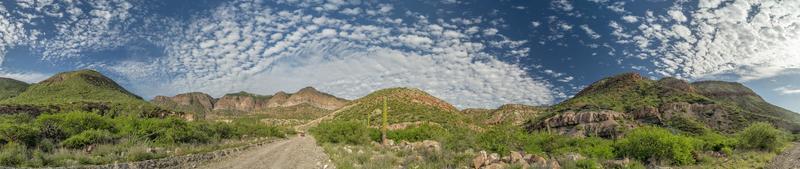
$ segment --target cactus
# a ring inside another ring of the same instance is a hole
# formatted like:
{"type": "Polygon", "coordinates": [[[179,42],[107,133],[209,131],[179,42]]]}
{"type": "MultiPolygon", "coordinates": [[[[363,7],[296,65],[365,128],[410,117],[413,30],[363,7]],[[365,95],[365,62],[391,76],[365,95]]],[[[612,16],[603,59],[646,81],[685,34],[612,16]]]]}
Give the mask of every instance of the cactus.
{"type": "Polygon", "coordinates": [[[388,125],[388,111],[387,98],[384,97],[383,102],[382,121],[381,134],[382,142],[384,145],[387,144],[387,140],[386,136],[388,125]]]}

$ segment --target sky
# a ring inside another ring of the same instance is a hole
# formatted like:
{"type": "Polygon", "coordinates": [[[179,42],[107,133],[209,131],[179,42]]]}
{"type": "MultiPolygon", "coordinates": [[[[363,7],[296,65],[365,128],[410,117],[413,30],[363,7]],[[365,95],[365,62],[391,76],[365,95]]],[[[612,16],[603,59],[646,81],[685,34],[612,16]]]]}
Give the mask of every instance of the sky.
{"type": "Polygon", "coordinates": [[[128,89],[145,98],[196,91],[206,92],[216,97],[241,90],[267,95],[279,91],[293,92],[308,85],[346,99],[355,99],[377,89],[402,86],[420,88],[461,108],[472,107],[490,108],[509,103],[549,105],[563,101],[591,83],[608,76],[626,72],[636,72],[653,79],[670,76],[690,81],[717,80],[742,82],[772,103],[800,113],[800,1],[760,0],[538,0],[500,1],[468,0],[353,0],[173,0],[167,1],[145,0],[2,0],[0,4],[0,76],[36,83],[58,72],[79,69],[95,69],[109,76],[128,89]]]}

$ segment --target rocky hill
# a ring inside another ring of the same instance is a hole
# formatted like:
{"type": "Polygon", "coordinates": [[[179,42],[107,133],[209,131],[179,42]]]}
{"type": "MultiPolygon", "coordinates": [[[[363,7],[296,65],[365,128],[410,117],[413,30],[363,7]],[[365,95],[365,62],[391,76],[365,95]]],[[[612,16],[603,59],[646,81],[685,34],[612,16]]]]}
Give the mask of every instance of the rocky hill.
{"type": "Polygon", "coordinates": [[[507,104],[499,107],[495,109],[465,109],[460,112],[471,118],[476,122],[486,125],[497,125],[502,124],[521,125],[528,120],[534,118],[544,112],[548,107],[532,106],[520,104],[507,104]]]}
{"type": "Polygon", "coordinates": [[[380,124],[381,114],[379,111],[383,108],[385,98],[389,111],[388,120],[390,124],[426,122],[439,123],[456,123],[469,122],[470,120],[460,113],[454,106],[423,91],[418,89],[408,88],[390,88],[376,91],[356,100],[339,110],[333,120],[366,120],[369,116],[372,125],[376,126],[380,124]]]}
{"type": "Polygon", "coordinates": [[[627,129],[647,124],[654,124],[690,132],[700,132],[709,129],[725,132],[733,132],[755,121],[768,121],[789,131],[800,132],[800,125],[790,119],[796,119],[800,114],[785,111],[765,102],[749,89],[740,84],[725,82],[698,82],[691,84],[685,81],[673,78],[664,78],[657,81],[645,78],[635,73],[627,73],[599,80],[581,91],[575,97],[553,106],[543,115],[532,120],[526,125],[529,130],[553,130],[560,133],[579,136],[596,135],[606,137],[613,137],[620,134],[627,129]]]}
{"type": "Polygon", "coordinates": [[[250,113],[274,115],[284,117],[293,112],[301,114],[292,116],[319,116],[320,113],[328,113],[347,104],[349,101],[317,90],[311,87],[306,87],[295,93],[278,92],[273,95],[261,95],[245,92],[231,93],[216,99],[204,93],[196,92],[180,94],[172,97],[164,96],[156,96],[151,102],[164,108],[172,110],[202,115],[214,112],[218,114],[235,114],[250,113]]]}
{"type": "Polygon", "coordinates": [[[9,78],[0,77],[0,100],[8,99],[9,98],[14,97],[25,91],[25,89],[30,85],[26,83],[21,81],[9,78]]]}

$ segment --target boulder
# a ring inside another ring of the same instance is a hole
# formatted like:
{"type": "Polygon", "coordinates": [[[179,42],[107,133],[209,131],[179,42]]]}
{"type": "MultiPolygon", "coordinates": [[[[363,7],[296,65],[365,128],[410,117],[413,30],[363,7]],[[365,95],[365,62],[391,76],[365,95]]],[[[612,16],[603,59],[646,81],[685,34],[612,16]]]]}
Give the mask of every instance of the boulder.
{"type": "Polygon", "coordinates": [[[508,164],[507,164],[503,162],[498,162],[500,163],[493,163],[483,168],[486,169],[504,169],[508,167],[508,164]]]}
{"type": "Polygon", "coordinates": [[[509,163],[514,163],[523,162],[524,158],[523,160],[523,154],[519,152],[515,151],[512,151],[509,156],[510,158],[509,163]]]}
{"type": "Polygon", "coordinates": [[[488,158],[487,153],[486,151],[480,151],[476,157],[472,159],[472,166],[476,169],[478,169],[482,167],[484,163],[488,158]]]}

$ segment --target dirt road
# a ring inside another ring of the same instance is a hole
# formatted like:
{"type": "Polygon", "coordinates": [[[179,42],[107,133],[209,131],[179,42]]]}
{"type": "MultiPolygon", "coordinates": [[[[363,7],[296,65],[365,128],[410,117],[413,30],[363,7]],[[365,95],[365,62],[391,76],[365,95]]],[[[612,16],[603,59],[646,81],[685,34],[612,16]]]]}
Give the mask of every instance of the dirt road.
{"type": "Polygon", "coordinates": [[[297,136],[284,140],[278,141],[252,149],[237,155],[227,158],[211,161],[197,168],[218,169],[328,169],[335,168],[330,161],[327,155],[324,153],[322,148],[316,145],[314,138],[310,136],[302,137],[297,136]]]}
{"type": "Polygon", "coordinates": [[[765,168],[774,169],[800,169],[800,143],[793,143],[793,146],[789,148],[773,159],[772,162],[765,168]]]}

